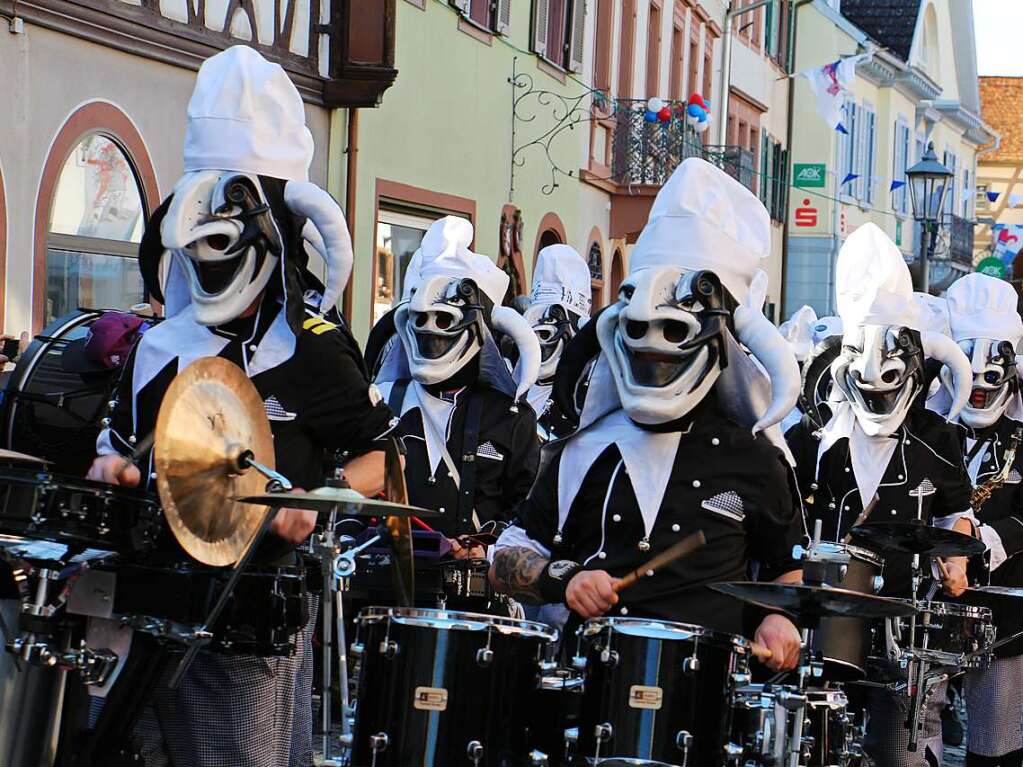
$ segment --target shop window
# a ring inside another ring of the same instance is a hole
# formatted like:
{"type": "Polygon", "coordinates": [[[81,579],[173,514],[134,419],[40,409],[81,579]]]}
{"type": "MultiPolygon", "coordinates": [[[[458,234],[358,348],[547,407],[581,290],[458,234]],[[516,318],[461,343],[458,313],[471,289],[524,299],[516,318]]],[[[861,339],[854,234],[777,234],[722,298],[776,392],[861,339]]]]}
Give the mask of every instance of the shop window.
{"type": "Polygon", "coordinates": [[[46,324],[78,307],[126,309],[145,300],[144,287],[136,260],[144,223],[143,195],[137,175],[124,151],[110,137],[94,132],[80,140],[64,162],[55,188],[46,238],[46,286],[44,319],[46,324]]]}

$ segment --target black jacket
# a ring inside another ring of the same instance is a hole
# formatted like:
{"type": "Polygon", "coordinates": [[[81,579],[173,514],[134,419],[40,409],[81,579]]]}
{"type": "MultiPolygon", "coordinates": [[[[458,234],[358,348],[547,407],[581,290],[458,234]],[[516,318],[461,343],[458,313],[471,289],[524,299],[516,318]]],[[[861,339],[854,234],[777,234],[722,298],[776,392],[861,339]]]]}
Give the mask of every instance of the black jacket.
{"type": "Polygon", "coordinates": [[[682,427],[684,432],[673,460],[671,476],[646,551],[639,547],[645,528],[632,485],[616,444],[610,444],[589,468],[556,543],[558,512],[558,479],[562,448],[573,438],[545,447],[556,454],[543,467],[529,496],[519,510],[517,524],[534,540],[550,550],[552,559],[569,559],[621,577],[692,532],[703,530],[708,544],[625,591],[611,614],[628,614],[696,624],[736,634],[744,634],[743,607],[738,601],[705,588],[710,583],[749,579],[752,561],[758,562],[759,580],[770,580],[799,566],[790,558],[793,545],[803,540],[804,529],[791,482],[791,471],[780,452],[761,435],[756,437],[724,416],[712,397],[695,409],[682,427]]]}
{"type": "MultiPolygon", "coordinates": [[[[916,520],[921,507],[923,522],[929,523],[934,519],[969,510],[971,486],[965,469],[957,430],[938,415],[916,405],[892,438],[899,443],[877,489],[879,500],[868,520],[872,522],[894,521],[907,522],[916,520]],[[922,487],[925,493],[920,496],[910,495],[922,487]]],[[[820,443],[809,420],[805,419],[790,429],[786,436],[797,463],[799,486],[804,497],[808,526],[812,531],[816,518],[823,521],[822,540],[841,540],[848,533],[869,499],[862,499],[856,485],[847,439],[840,439],[821,457],[818,470],[818,448],[820,443]]],[[[911,589],[910,556],[880,551],[885,558],[883,596],[909,597],[911,589]]]]}

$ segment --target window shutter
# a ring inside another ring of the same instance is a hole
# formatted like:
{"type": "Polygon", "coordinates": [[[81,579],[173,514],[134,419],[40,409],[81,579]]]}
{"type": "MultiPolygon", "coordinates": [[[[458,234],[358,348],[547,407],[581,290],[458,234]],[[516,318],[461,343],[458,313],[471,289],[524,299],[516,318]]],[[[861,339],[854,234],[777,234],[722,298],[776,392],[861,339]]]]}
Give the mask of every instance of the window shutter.
{"type": "Polygon", "coordinates": [[[455,8],[464,16],[469,17],[471,10],[471,0],[449,0],[450,4],[455,8]]]}
{"type": "Polygon", "coordinates": [[[511,6],[511,0],[495,0],[494,15],[495,20],[494,29],[497,34],[506,35],[510,33],[511,26],[510,22],[511,6]]]}
{"type": "Polygon", "coordinates": [[[870,110],[867,114],[867,140],[866,164],[864,177],[865,191],[865,198],[868,204],[873,204],[875,196],[874,183],[874,178],[876,155],[876,113],[870,110]]]}
{"type": "Polygon", "coordinates": [[[585,0],[570,0],[570,6],[571,15],[569,27],[569,33],[567,67],[569,71],[578,73],[582,71],[584,63],[585,23],[586,4],[585,0]]]}
{"type": "MultiPolygon", "coordinates": [[[[547,41],[549,18],[549,0],[534,0],[533,5],[533,21],[532,50],[537,54],[546,58],[550,55],[547,49],[547,41]]],[[[556,55],[557,52],[551,52],[556,55]]]]}

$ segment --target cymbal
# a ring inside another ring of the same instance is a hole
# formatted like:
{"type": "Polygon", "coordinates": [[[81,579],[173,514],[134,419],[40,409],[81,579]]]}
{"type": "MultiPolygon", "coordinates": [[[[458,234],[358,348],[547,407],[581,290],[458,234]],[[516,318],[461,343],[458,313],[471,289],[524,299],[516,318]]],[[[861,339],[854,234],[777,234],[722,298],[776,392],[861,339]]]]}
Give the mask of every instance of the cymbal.
{"type": "Polygon", "coordinates": [[[368,498],[349,488],[320,487],[307,492],[265,493],[237,496],[232,499],[240,503],[279,507],[297,508],[327,513],[335,506],[340,506],[344,515],[375,517],[387,516],[428,518],[441,516],[441,512],[378,499],[368,498]]]}
{"type": "Polygon", "coordinates": [[[0,464],[29,464],[39,466],[44,466],[50,463],[48,460],[28,454],[10,450],[0,449],[0,464]]]}
{"type": "Polygon", "coordinates": [[[237,562],[260,527],[266,509],[238,501],[238,497],[262,492],[266,480],[252,468],[243,468],[238,461],[247,450],[257,462],[271,468],[276,465],[271,431],[261,396],[244,372],[230,361],[210,356],[194,361],[174,378],[160,406],[155,433],[154,454],[158,491],[170,529],[186,553],[209,566],[226,566],[237,562]]]}
{"type": "MultiPolygon", "coordinates": [[[[411,520],[407,517],[389,514],[386,518],[386,526],[389,533],[392,552],[392,579],[400,606],[411,608],[415,591],[414,555],[411,528],[411,520]]],[[[409,499],[397,441],[392,436],[385,440],[385,481],[384,494],[390,502],[406,505],[409,499]]]]}
{"type": "Polygon", "coordinates": [[[970,556],[981,553],[986,549],[984,543],[970,536],[953,530],[934,527],[915,522],[881,522],[862,524],[852,528],[851,535],[857,543],[868,545],[881,550],[942,557],[953,556],[970,556]]]}
{"type": "Polygon", "coordinates": [[[780,609],[803,618],[851,617],[873,618],[908,616],[916,612],[912,604],[907,601],[875,596],[833,587],[767,582],[728,582],[709,585],[711,589],[766,609],[780,609]]]}
{"type": "Polygon", "coordinates": [[[968,588],[968,592],[1001,596],[1023,598],[1023,588],[1003,586],[981,586],[968,588]]]}

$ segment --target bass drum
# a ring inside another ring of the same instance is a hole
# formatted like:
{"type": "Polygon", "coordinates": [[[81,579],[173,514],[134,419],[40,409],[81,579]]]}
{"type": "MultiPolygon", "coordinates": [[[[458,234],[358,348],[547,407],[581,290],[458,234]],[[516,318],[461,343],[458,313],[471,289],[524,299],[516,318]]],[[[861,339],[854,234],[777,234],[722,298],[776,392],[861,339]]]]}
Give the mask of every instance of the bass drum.
{"type": "Polygon", "coordinates": [[[47,459],[53,471],[80,477],[85,475],[95,455],[95,444],[108,401],[120,375],[120,368],[90,372],[67,370],[62,358],[70,343],[85,338],[91,325],[102,315],[102,311],[81,309],[55,320],[34,338],[19,358],[5,385],[0,413],[0,441],[3,447],[47,459]]]}

